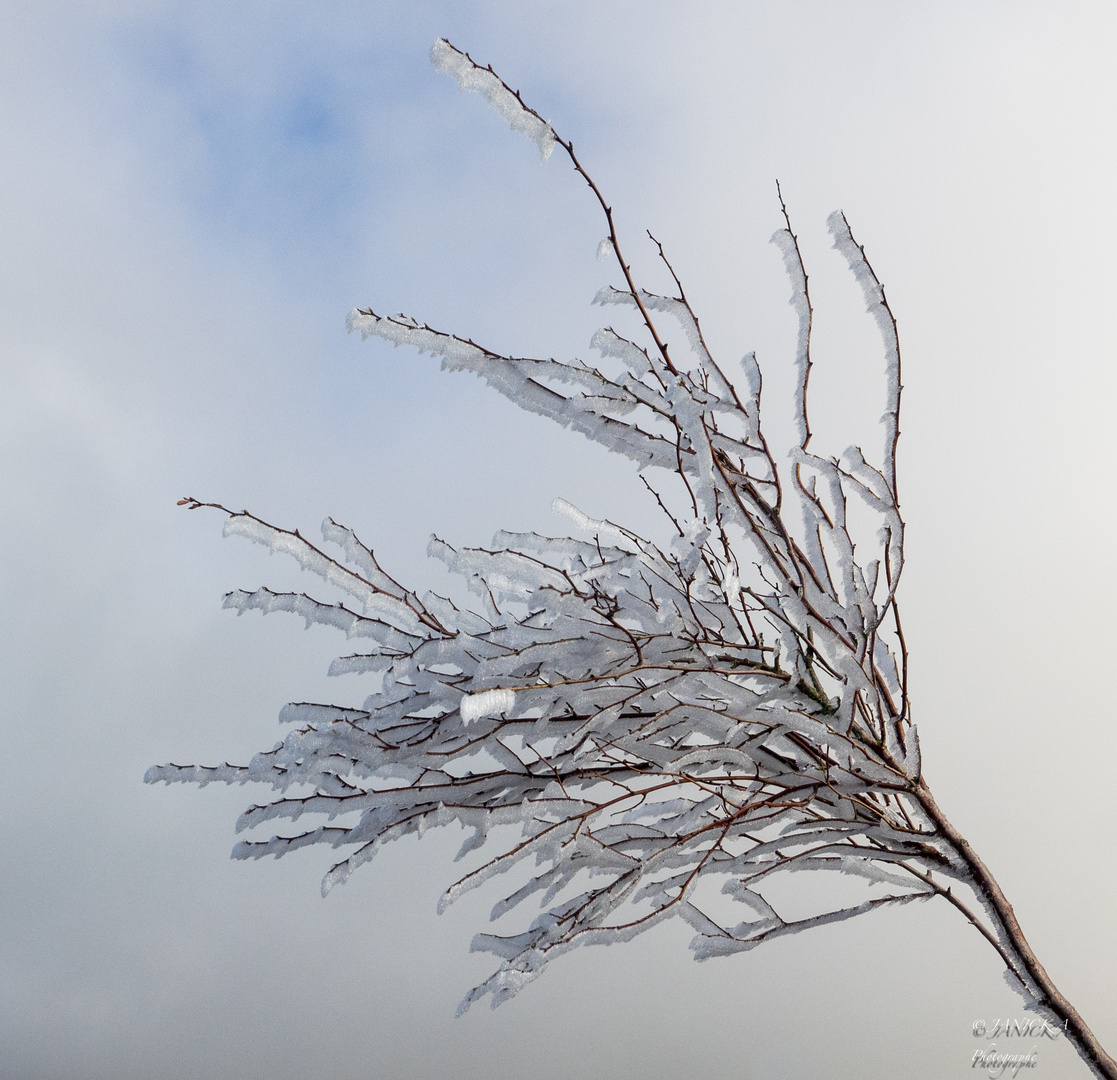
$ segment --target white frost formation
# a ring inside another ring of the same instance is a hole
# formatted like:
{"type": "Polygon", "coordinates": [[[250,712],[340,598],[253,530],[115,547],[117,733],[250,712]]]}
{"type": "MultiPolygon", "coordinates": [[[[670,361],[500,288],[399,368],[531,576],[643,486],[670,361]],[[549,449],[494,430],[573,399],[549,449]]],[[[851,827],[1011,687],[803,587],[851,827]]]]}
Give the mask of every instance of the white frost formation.
{"type": "Polygon", "coordinates": [[[515,694],[511,689],[501,688],[466,695],[460,703],[459,710],[463,724],[468,725],[479,719],[497,716],[511,711],[515,704],[515,694]]]}
{"type": "Polygon", "coordinates": [[[512,91],[490,68],[483,68],[445,39],[438,39],[432,47],[430,55],[431,64],[438,70],[447,73],[457,81],[460,90],[480,93],[487,101],[509,124],[513,130],[524,134],[539,146],[541,161],[546,161],[554,148],[555,134],[550,124],[523,103],[517,92],[512,91]]]}

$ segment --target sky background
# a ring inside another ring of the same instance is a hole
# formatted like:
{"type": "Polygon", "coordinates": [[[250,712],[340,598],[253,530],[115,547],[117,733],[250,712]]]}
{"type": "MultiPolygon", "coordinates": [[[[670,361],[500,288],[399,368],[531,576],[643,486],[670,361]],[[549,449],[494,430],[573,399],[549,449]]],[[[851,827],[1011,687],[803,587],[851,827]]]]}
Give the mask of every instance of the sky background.
{"type": "MultiPolygon", "coordinates": [[[[604,314],[588,302],[616,273],[594,257],[604,222],[560,153],[541,167],[535,148],[427,63],[430,44],[443,34],[494,67],[573,143],[612,203],[637,272],[662,287],[643,229],[665,242],[716,351],[728,364],[755,347],[777,400],[795,332],[777,249],[779,178],[804,249],[818,310],[815,447],[843,450],[871,401],[872,325],[825,232],[826,214],[842,207],[886,286],[902,332],[905,389],[899,487],[910,534],[903,597],[925,774],[943,808],[996,874],[1045,967],[1112,1053],[1117,1049],[1114,798],[1115,508],[1110,434],[1115,396],[1117,14],[1103,2],[731,2],[419,2],[29,3],[0,1],[0,731],[0,1076],[31,1080],[307,1077],[664,1078],[697,1073],[714,1080],[972,1076],[973,1020],[1023,1015],[991,949],[945,905],[908,906],[698,966],[685,949],[691,930],[668,924],[628,945],[572,953],[505,1007],[452,1019],[456,1003],[492,966],[467,950],[496,894],[472,895],[438,918],[457,830],[400,842],[323,901],[318,885],[333,852],[312,848],[279,861],[230,862],[235,816],[264,792],[142,785],[154,762],[240,762],[282,737],[275,716],[287,700],[362,700],[363,691],[323,677],[343,639],[280,616],[236,618],[219,604],[229,588],[303,587],[290,565],[241,540],[222,541],[219,515],[176,508],[182,495],[223,502],[312,534],[327,514],[355,528],[393,571],[417,587],[444,587],[445,573],[422,555],[432,531],[456,544],[484,542],[499,528],[558,530],[552,498],[643,528],[653,516],[629,466],[430,360],[344,334],[346,311],[371,303],[521,354],[583,355],[604,314]]],[[[1067,1045],[1043,1043],[1035,1078],[1086,1077],[1067,1045]]]]}

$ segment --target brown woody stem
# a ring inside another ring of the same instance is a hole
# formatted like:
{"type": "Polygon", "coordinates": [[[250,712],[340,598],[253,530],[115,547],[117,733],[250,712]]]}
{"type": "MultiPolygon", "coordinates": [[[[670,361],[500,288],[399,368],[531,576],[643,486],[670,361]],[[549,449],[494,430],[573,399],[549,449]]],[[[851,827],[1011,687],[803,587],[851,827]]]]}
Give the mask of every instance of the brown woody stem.
{"type": "Polygon", "coordinates": [[[1117,1063],[1104,1049],[1078,1012],[1056,987],[1026,939],[1011,905],[989,870],[967,841],[945,817],[922,778],[914,792],[916,798],[941,835],[949,841],[972,875],[975,883],[991,907],[1016,956],[1017,962],[1039,991],[1038,1006],[1051,1012],[1062,1022],[1066,1036],[1095,1075],[1104,1080],[1117,1080],[1117,1063]]]}

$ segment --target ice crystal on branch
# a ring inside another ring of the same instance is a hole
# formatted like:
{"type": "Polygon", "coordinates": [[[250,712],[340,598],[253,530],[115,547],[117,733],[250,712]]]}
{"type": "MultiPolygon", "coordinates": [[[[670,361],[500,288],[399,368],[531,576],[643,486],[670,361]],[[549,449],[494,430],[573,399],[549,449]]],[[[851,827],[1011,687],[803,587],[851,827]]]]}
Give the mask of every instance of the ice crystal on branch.
{"type": "Polygon", "coordinates": [[[731,371],[714,359],[690,302],[659,242],[654,242],[676,292],[662,296],[638,286],[622,253],[611,209],[567,142],[492,71],[440,40],[431,59],[542,147],[560,146],[597,200],[610,232],[600,251],[614,257],[620,278],[595,299],[635,317],[638,335],[604,327],[591,339],[600,363],[509,356],[404,316],[353,310],[348,328],[439,357],[444,369],[471,371],[520,406],[572,429],[653,473],[644,483],[666,516],[674,539],[660,544],[555,500],[582,538],[498,532],[490,547],[460,550],[433,538],[428,553],[467,581],[475,611],[430,592],[421,597],[394,580],[352,531],[326,519],[322,547],[246,513],[227,513],[225,530],[291,556],[349,599],[332,605],[302,593],[232,592],[225,604],[238,611],[287,611],[371,643],[334,661],[329,673],[367,676],[372,691],[362,705],[291,703],[280,714],[293,727],[281,744],[241,766],[158,766],[148,781],[263,783],[276,795],[242,814],[238,831],[289,820],[285,832],[237,844],[235,858],[256,858],[323,843],[343,853],[322,882],[327,892],[394,839],[454,823],[470,831],[458,857],[486,847],[490,856],[445,891],[442,906],[518,866],[522,872],[492,910],[493,920],[514,919],[529,900],[542,912],[504,933],[479,934],[472,946],[500,958],[499,970],[464,998],[462,1009],[486,994],[498,1005],[539,974],[547,961],[580,944],[622,942],[676,914],[693,926],[698,959],[744,951],[773,938],[937,895],[957,907],[987,937],[1032,1007],[1081,1023],[1035,961],[996,882],[940,812],[922,778],[918,738],[909,713],[907,659],[897,602],[904,538],[895,473],[901,387],[897,328],[881,284],[840,212],[829,219],[835,246],[860,284],[881,335],[887,401],[882,452],[872,460],[855,445],[832,457],[814,452],[808,411],[813,313],[805,267],[789,218],[773,238],[785,261],[799,323],[795,361],[793,446],[777,454],[764,431],[760,369],[752,353],[731,371]],[[774,876],[808,869],[860,877],[868,890],[858,904],[826,904],[798,919],[780,913],[765,888],[774,876]],[[681,329],[685,347],[672,352],[660,327],[665,318],[681,329]],[[326,822],[300,831],[305,814],[326,822]]]}
{"type": "Polygon", "coordinates": [[[512,129],[528,136],[539,146],[541,160],[546,161],[555,146],[555,135],[551,125],[532,109],[524,104],[518,92],[511,90],[490,68],[483,68],[445,39],[439,39],[432,47],[430,57],[432,65],[438,70],[447,73],[457,81],[460,90],[479,92],[509,124],[512,129]]]}

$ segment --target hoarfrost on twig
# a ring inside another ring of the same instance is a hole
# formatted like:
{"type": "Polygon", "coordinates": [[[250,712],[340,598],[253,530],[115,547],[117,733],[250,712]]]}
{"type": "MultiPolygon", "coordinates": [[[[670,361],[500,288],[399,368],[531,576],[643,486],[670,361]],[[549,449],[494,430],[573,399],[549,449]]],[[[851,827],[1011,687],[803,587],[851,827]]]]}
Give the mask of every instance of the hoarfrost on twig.
{"type": "Polygon", "coordinates": [[[430,57],[432,65],[438,70],[449,74],[458,84],[460,90],[480,93],[486,100],[509,124],[512,129],[528,136],[538,146],[543,162],[549,157],[554,147],[555,136],[550,124],[523,103],[518,94],[510,89],[490,68],[484,68],[477,64],[465,53],[458,50],[445,39],[439,39],[432,47],[430,57]]]}

